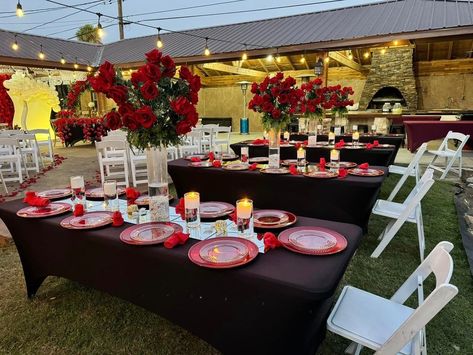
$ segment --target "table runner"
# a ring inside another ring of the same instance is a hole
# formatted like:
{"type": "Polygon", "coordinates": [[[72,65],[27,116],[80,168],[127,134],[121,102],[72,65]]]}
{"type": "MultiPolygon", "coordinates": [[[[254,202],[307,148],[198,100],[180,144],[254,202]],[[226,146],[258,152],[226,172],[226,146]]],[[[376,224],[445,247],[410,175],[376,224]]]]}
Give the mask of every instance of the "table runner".
{"type": "MultiPolygon", "coordinates": [[[[188,161],[183,159],[168,162],[168,169],[179,197],[189,191],[199,191],[201,201],[209,201],[218,200],[234,204],[236,200],[245,197],[251,198],[257,208],[272,208],[286,210],[298,215],[355,224],[366,229],[371,210],[376,200],[385,175],[378,177],[361,177],[348,175],[345,179],[315,179],[302,176],[286,175],[274,175],[264,174],[258,171],[231,171],[219,168],[198,168],[190,167],[188,161]]],[[[374,167],[381,169],[387,173],[387,167],[374,167]]]]}
{"type": "Polygon", "coordinates": [[[88,231],[70,230],[60,227],[59,222],[67,215],[38,220],[17,217],[15,212],[25,205],[19,200],[3,203],[0,207],[0,216],[12,234],[22,262],[29,296],[33,296],[44,279],[48,276],[64,277],[124,299],[158,314],[183,327],[205,340],[225,354],[313,354],[325,335],[325,321],[333,301],[334,292],[352,256],[360,243],[362,235],[360,228],[353,225],[300,217],[296,226],[320,226],[332,229],[344,235],[348,241],[348,248],[340,253],[327,256],[308,256],[293,253],[281,248],[259,255],[252,263],[240,268],[228,270],[212,270],[199,267],[190,262],[187,257],[188,250],[196,241],[190,240],[184,245],[171,250],[160,246],[136,247],[119,242],[119,233],[131,224],[88,231]]]}
{"type": "Polygon", "coordinates": [[[410,151],[414,152],[425,142],[438,139],[443,139],[449,131],[459,132],[471,136],[468,142],[468,146],[473,146],[473,121],[405,121],[404,123],[406,128],[407,138],[407,146],[410,151]]]}

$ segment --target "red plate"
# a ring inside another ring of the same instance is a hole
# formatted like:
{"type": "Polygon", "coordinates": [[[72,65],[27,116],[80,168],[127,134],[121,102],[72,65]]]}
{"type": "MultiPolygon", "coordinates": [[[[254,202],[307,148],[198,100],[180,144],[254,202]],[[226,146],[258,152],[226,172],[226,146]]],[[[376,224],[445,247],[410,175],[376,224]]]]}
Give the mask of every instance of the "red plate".
{"type": "Polygon", "coordinates": [[[185,156],[185,159],[191,161],[193,157],[194,158],[198,158],[202,160],[207,160],[208,158],[208,154],[191,154],[193,155],[189,155],[185,156]]]}
{"type": "Polygon", "coordinates": [[[265,143],[248,143],[248,146],[266,146],[269,144],[265,143]]]}
{"type": "Polygon", "coordinates": [[[258,254],[258,247],[251,241],[243,238],[233,237],[218,237],[210,239],[199,242],[195,244],[189,249],[188,256],[191,261],[196,264],[203,267],[220,269],[237,267],[248,263],[252,261],[258,254]],[[209,262],[200,256],[201,250],[209,244],[214,244],[217,240],[222,246],[225,241],[238,242],[246,246],[248,253],[246,257],[241,260],[235,262],[229,263],[217,263],[209,262]]]}
{"type": "Polygon", "coordinates": [[[248,170],[248,164],[242,163],[229,163],[231,164],[224,165],[223,168],[227,170],[231,170],[238,171],[248,170]]]}
{"type": "Polygon", "coordinates": [[[221,160],[226,161],[230,161],[235,160],[239,158],[240,157],[236,155],[231,153],[222,153],[221,156],[221,160]]]}
{"type": "MultiPolygon", "coordinates": [[[[348,162],[342,161],[339,163],[339,167],[342,168],[347,168],[345,169],[352,168],[353,168],[357,166],[357,163],[353,162],[348,162]]],[[[326,167],[331,168],[331,167],[335,167],[337,165],[334,163],[328,162],[327,164],[326,162],[326,167]]]]}
{"type": "MultiPolygon", "coordinates": [[[[102,199],[104,198],[104,194],[102,186],[97,188],[93,188],[85,191],[86,198],[98,199],[102,199]]],[[[125,194],[125,188],[119,187],[117,187],[117,195],[119,196],[125,194]]]]}
{"type": "Polygon", "coordinates": [[[327,170],[324,170],[326,171],[311,171],[303,174],[304,176],[312,178],[325,179],[329,179],[333,178],[338,177],[338,173],[327,170]]]}
{"type": "MultiPolygon", "coordinates": [[[[297,165],[297,159],[286,159],[281,161],[281,165],[285,166],[296,165],[297,165]]],[[[304,165],[306,165],[309,163],[305,160],[303,161],[304,165]]]]}
{"type": "Polygon", "coordinates": [[[255,157],[253,158],[249,158],[249,162],[252,163],[262,163],[270,161],[268,157],[255,157]]]}
{"type": "Polygon", "coordinates": [[[161,244],[175,232],[182,232],[183,228],[178,224],[171,222],[150,222],[141,224],[134,225],[123,230],[120,236],[120,240],[125,243],[133,245],[148,245],[161,244]]]}
{"type": "Polygon", "coordinates": [[[240,242],[235,238],[232,240],[223,240],[215,239],[208,243],[202,246],[199,251],[199,255],[202,259],[211,264],[224,265],[230,265],[241,262],[248,257],[249,252],[248,248],[245,243],[240,242]]]}
{"type": "Polygon", "coordinates": [[[200,162],[191,162],[189,165],[189,166],[199,168],[208,168],[213,166],[213,164],[212,163],[207,161],[203,162],[202,161],[200,162]]]}
{"type": "Polygon", "coordinates": [[[209,202],[200,202],[200,218],[216,218],[225,216],[230,214],[234,212],[235,208],[234,206],[228,203],[224,202],[217,202],[213,201],[209,202]]]}
{"type": "Polygon", "coordinates": [[[30,206],[20,209],[17,213],[18,216],[26,218],[40,218],[54,216],[62,214],[71,210],[71,205],[67,203],[54,202],[45,207],[34,207],[30,206]]]}
{"type": "Polygon", "coordinates": [[[379,169],[372,169],[370,168],[366,169],[354,168],[356,169],[352,169],[348,170],[349,174],[357,176],[362,176],[373,177],[380,176],[384,175],[384,171],[379,169]]]}
{"type": "Polygon", "coordinates": [[[61,225],[66,228],[75,229],[90,229],[99,228],[108,225],[112,223],[112,213],[104,211],[105,212],[94,212],[86,213],[82,216],[77,217],[73,216],[67,218],[61,222],[61,225]]]}
{"type": "Polygon", "coordinates": [[[290,171],[286,168],[266,168],[260,170],[261,173],[270,174],[280,175],[284,174],[288,174],[289,172],[290,171]]]}
{"type": "Polygon", "coordinates": [[[320,227],[294,227],[296,228],[291,228],[284,231],[279,234],[278,238],[281,242],[285,248],[294,252],[309,255],[328,255],[337,253],[343,251],[347,246],[347,241],[345,237],[337,232],[326,228],[320,227]],[[336,239],[336,244],[332,248],[318,249],[309,249],[303,248],[293,244],[291,240],[291,235],[297,234],[292,239],[297,238],[297,235],[301,235],[303,233],[306,240],[310,238],[310,234],[313,234],[314,238],[320,238],[321,235],[329,235],[336,239]]]}
{"type": "Polygon", "coordinates": [[[254,222],[254,228],[270,229],[274,229],[283,228],[293,224],[297,221],[297,217],[293,214],[289,212],[285,211],[275,210],[256,210],[253,212],[254,222]]]}
{"type": "Polygon", "coordinates": [[[69,189],[50,189],[52,190],[48,190],[42,191],[37,193],[37,196],[50,199],[50,200],[66,198],[72,195],[72,191],[69,189]]]}

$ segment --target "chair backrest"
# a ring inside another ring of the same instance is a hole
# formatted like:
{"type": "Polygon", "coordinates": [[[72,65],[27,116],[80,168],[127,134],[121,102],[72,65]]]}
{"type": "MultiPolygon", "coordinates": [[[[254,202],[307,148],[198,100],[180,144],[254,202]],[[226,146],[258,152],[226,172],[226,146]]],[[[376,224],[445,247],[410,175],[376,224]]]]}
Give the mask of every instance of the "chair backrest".
{"type": "Polygon", "coordinates": [[[109,140],[105,141],[95,142],[95,146],[97,151],[100,151],[108,149],[126,150],[127,148],[127,143],[122,140],[119,139],[115,140],[109,140]]]}
{"type": "Polygon", "coordinates": [[[126,142],[127,140],[127,139],[126,135],[122,135],[117,134],[113,135],[109,135],[101,137],[101,141],[103,142],[116,141],[121,141],[126,142]]]}
{"type": "Polygon", "coordinates": [[[441,151],[445,151],[456,152],[461,151],[468,140],[470,136],[457,132],[449,131],[442,142],[438,150],[441,151]],[[460,141],[460,143],[457,147],[457,149],[453,150],[448,148],[448,141],[451,139],[460,141]]]}
{"type": "Polygon", "coordinates": [[[426,169],[420,180],[416,184],[407,197],[403,203],[405,205],[413,204],[415,205],[421,201],[422,199],[430,189],[434,182],[433,177],[433,169],[426,169]]]}
{"type": "Polygon", "coordinates": [[[116,129],[118,130],[112,130],[107,133],[108,138],[109,137],[114,136],[122,136],[126,137],[127,135],[128,134],[124,131],[120,129],[116,129]]]}
{"type": "Polygon", "coordinates": [[[4,146],[11,147],[19,148],[20,146],[18,140],[15,138],[0,137],[0,146],[4,146]]]}
{"type": "Polygon", "coordinates": [[[420,181],[419,180],[419,162],[422,157],[427,149],[427,143],[423,143],[419,148],[408,166],[388,198],[388,201],[392,201],[403,185],[407,179],[411,174],[414,170],[416,178],[416,182],[420,181]]]}
{"type": "MultiPolygon", "coordinates": [[[[417,290],[421,294],[419,297],[419,305],[414,311],[406,320],[391,336],[381,347],[375,354],[397,354],[408,342],[419,334],[419,333],[434,316],[441,311],[458,292],[458,288],[453,285],[449,284],[453,271],[453,261],[449,253],[453,248],[453,244],[449,242],[443,241],[438,244],[391,298],[392,301],[402,304],[417,290]],[[436,279],[436,287],[424,301],[422,283],[432,272],[436,279]]],[[[413,342],[414,346],[419,346],[417,342],[413,342]]]]}

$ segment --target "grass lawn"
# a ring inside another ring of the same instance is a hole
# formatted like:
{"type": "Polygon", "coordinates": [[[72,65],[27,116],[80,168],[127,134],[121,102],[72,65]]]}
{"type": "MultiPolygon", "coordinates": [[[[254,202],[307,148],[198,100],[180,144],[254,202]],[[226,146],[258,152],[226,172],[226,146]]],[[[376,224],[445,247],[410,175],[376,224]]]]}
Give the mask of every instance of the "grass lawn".
{"type": "MultiPolygon", "coordinates": [[[[31,353],[142,353],[165,354],[206,354],[219,353],[206,343],[162,318],[131,304],[64,279],[49,277],[40,289],[36,298],[31,301],[26,299],[21,265],[15,247],[11,245],[0,249],[0,353],[26,354],[31,353]]],[[[452,254],[455,264],[454,274],[451,282],[459,288],[459,294],[427,327],[428,350],[432,354],[473,354],[473,341],[471,337],[473,326],[473,283],[461,242],[453,200],[454,189],[449,183],[437,182],[424,200],[423,209],[427,247],[427,253],[441,240],[450,240],[455,246],[452,254]]],[[[369,231],[352,261],[340,286],[350,284],[387,297],[391,296],[418,264],[419,258],[415,225],[405,225],[378,260],[369,257],[377,244],[377,237],[387,222],[384,218],[373,217],[370,222],[369,231]]],[[[327,337],[320,349],[319,354],[342,354],[349,341],[327,333],[327,337]]],[[[396,177],[390,176],[383,186],[381,197],[386,198],[396,182],[396,177]]],[[[408,192],[407,188],[402,190],[403,196],[408,192]]]]}

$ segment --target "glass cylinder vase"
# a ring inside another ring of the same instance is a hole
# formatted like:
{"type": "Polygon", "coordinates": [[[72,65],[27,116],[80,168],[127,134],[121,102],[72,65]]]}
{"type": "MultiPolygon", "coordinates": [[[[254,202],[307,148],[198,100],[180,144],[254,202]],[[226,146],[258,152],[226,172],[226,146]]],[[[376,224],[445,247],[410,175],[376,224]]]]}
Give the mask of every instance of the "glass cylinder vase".
{"type": "Polygon", "coordinates": [[[159,147],[146,148],[148,182],[148,186],[150,219],[151,222],[169,222],[169,192],[167,166],[167,151],[165,147],[161,146],[159,147]]]}
{"type": "Polygon", "coordinates": [[[317,117],[313,116],[315,117],[310,117],[308,121],[308,145],[311,146],[312,146],[316,145],[317,141],[317,127],[318,121],[317,117]]]}
{"type": "Polygon", "coordinates": [[[279,127],[271,127],[268,133],[269,156],[269,168],[279,168],[280,166],[280,140],[281,128],[279,127]]]}

